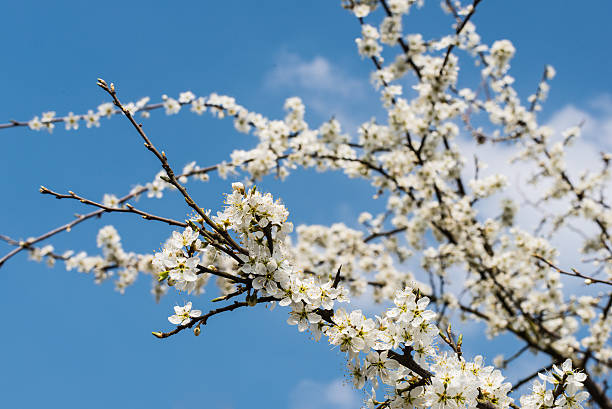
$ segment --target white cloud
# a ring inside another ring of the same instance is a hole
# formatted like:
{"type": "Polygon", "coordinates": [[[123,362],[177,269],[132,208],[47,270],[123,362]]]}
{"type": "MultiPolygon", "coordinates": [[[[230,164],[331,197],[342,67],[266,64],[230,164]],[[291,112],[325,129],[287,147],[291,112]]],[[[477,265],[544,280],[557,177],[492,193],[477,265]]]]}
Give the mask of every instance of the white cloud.
{"type": "Polygon", "coordinates": [[[347,385],[343,379],[336,379],[329,383],[324,383],[315,381],[306,379],[299,382],[294,389],[290,392],[289,401],[289,409],[353,409],[361,405],[362,400],[359,396],[358,392],[353,389],[351,385],[347,385]]]}
{"type": "Polygon", "coordinates": [[[307,112],[313,112],[319,115],[321,120],[327,120],[333,116],[340,122],[344,130],[353,133],[362,122],[369,120],[372,113],[372,107],[379,106],[377,94],[368,83],[368,77],[354,76],[344,70],[323,56],[316,56],[311,59],[304,58],[297,54],[282,52],[277,58],[275,68],[266,75],[264,81],[264,87],[276,92],[282,92],[301,97],[305,103],[307,112]]]}
{"type": "Polygon", "coordinates": [[[364,79],[352,77],[335,66],[324,57],[320,56],[316,56],[310,61],[303,59],[299,55],[290,53],[281,53],[278,58],[276,67],[266,76],[265,85],[271,88],[279,88],[283,87],[298,88],[328,94],[333,94],[348,98],[363,97],[364,93],[364,79]]]}
{"type": "Polygon", "coordinates": [[[552,115],[547,125],[551,127],[559,133],[568,128],[582,123],[582,134],[583,138],[592,144],[598,150],[612,148],[612,97],[606,94],[597,98],[589,104],[592,109],[591,113],[580,109],[571,104],[567,105],[552,115]]]}

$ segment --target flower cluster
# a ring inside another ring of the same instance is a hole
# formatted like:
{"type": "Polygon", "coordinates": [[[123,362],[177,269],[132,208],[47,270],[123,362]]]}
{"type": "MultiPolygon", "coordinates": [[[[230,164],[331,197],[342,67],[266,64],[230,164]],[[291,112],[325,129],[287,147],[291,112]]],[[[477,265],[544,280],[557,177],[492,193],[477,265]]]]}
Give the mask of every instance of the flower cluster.
{"type": "MultiPolygon", "coordinates": [[[[306,109],[299,97],[287,98],[285,118],[269,119],[238,104],[233,97],[215,94],[200,97],[188,91],[173,97],[164,95],[160,104],[149,104],[149,97],[124,106],[130,113],[144,116],[161,107],[170,116],[186,108],[199,115],[207,111],[219,118],[229,118],[238,132],[251,134],[255,140],[253,149],[236,149],[227,160],[202,169],[192,161],[177,178],[183,184],[191,177],[206,181],[213,169],[223,178],[242,171],[251,182],[272,174],[283,180],[297,167],[328,171],[341,170],[347,177],[367,180],[380,204],[376,213],[365,212],[358,218],[362,228],[350,228],[344,224],[299,226],[294,244],[288,238],[294,227],[287,220],[288,210],[270,195],[236,182],[226,200],[226,208],[208,221],[196,216],[182,232],[175,232],[155,256],[124,252],[116,230],[107,226],[98,234],[102,256],[89,256],[85,253],[56,255],[51,247],[26,246],[34,260],[65,260],[67,269],[91,272],[101,281],[118,269],[120,291],[135,280],[138,271],[150,272],[156,278],[155,295],[161,295],[170,285],[192,294],[202,293],[209,277],[216,274],[223,298],[247,293],[247,304],[272,301],[290,310],[287,322],[328,341],[349,355],[349,370],[358,388],[367,383],[388,385],[390,392],[383,402],[370,398],[372,406],[453,408],[489,403],[503,409],[510,404],[508,387],[500,373],[477,358],[468,362],[459,353],[447,354],[437,351],[433,313],[426,309],[430,301],[438,307],[435,321],[446,324],[454,311],[485,323],[487,336],[510,333],[530,347],[521,351],[548,353],[552,363],[567,360],[520,402],[527,407],[581,407],[583,374],[570,368],[579,362],[586,373],[605,376],[612,367],[612,303],[609,295],[568,296],[561,269],[551,267],[560,257],[548,238],[579,221],[588,226],[576,247],[591,262],[604,285],[612,279],[612,208],[605,194],[610,182],[611,153],[601,152],[601,167],[575,175],[569,170],[568,148],[581,137],[579,124],[558,135],[537,120],[556,70],[547,65],[533,94],[524,101],[516,90],[509,68],[516,51],[509,39],[484,44],[472,19],[479,2],[444,1],[441,8],[452,15],[453,27],[449,34],[428,39],[417,33],[405,33],[407,17],[422,0],[353,0],[342,2],[361,26],[356,50],[374,68],[371,76],[385,114],[362,124],[352,136],[333,118],[314,128],[305,121],[306,109]],[[477,159],[471,176],[472,153],[486,143],[503,143],[513,164],[534,170],[529,182],[537,187],[529,202],[536,205],[555,203],[532,232],[515,225],[522,211],[514,200],[497,196],[507,192],[507,178],[496,172],[484,174],[486,164],[477,159]],[[375,300],[395,305],[379,317],[368,318],[359,310],[334,309],[350,295],[363,295],[369,287],[375,300]],[[481,76],[473,86],[459,79],[460,61],[473,60],[481,76]],[[462,134],[474,138],[470,146],[462,134]],[[409,269],[405,262],[414,259],[409,269]]],[[[107,102],[85,114],[57,117],[50,111],[18,125],[51,132],[57,122],[76,130],[82,120],[89,127],[99,126],[101,118],[120,112],[107,102]]],[[[129,195],[161,198],[165,189],[175,189],[162,170],[148,184],[135,187],[129,195]]],[[[195,322],[189,306],[177,311],[171,321],[183,325],[195,322]]],[[[107,195],[102,202],[110,209],[125,209],[117,196],[107,195]]],[[[591,383],[584,386],[605,404],[591,383]]],[[[595,281],[588,277],[581,282],[590,285],[595,281]]],[[[502,356],[496,363],[508,365],[502,356]]]]}
{"type": "Polygon", "coordinates": [[[152,263],[156,267],[162,281],[167,278],[168,284],[173,285],[180,291],[185,291],[190,293],[197,287],[203,284],[198,282],[198,266],[200,262],[199,252],[203,247],[202,242],[198,239],[199,233],[189,226],[181,233],[174,231],[172,235],[166,242],[162,251],[155,253],[155,257],[152,263]]]}
{"type": "MultiPolygon", "coordinates": [[[[300,332],[309,330],[317,340],[325,336],[330,344],[338,347],[349,356],[348,369],[355,386],[360,389],[368,382],[377,388],[381,382],[390,387],[384,401],[377,401],[374,392],[368,403],[373,406],[383,403],[389,407],[400,408],[409,403],[416,408],[434,407],[439,409],[476,407],[480,403],[492,404],[501,409],[508,408],[514,400],[508,396],[512,385],[505,381],[500,371],[490,366],[484,366],[482,357],[478,356],[472,361],[466,361],[457,350],[452,354],[438,352],[436,341],[439,330],[433,323],[438,315],[427,308],[431,300],[414,287],[408,287],[394,293],[393,306],[381,316],[369,319],[359,310],[334,309],[335,301],[347,301],[347,293],[337,280],[323,282],[316,278],[301,280],[293,265],[295,261],[287,252],[286,235],[291,229],[286,208],[268,194],[262,194],[254,188],[248,190],[240,183],[233,183],[233,192],[226,197],[226,208],[214,218],[215,223],[237,233],[248,255],[242,255],[238,273],[268,301],[278,301],[279,305],[290,307],[288,324],[297,326],[300,332]]],[[[560,379],[565,382],[562,397],[557,400],[559,407],[569,408],[585,399],[586,393],[581,391],[584,374],[571,371],[571,365],[565,362],[561,370],[554,368],[563,378],[542,378],[558,384],[560,379]]],[[[188,227],[183,234],[176,232],[166,245],[171,251],[163,250],[160,260],[166,253],[198,248],[197,234],[188,227]]],[[[193,325],[201,315],[201,311],[192,311],[190,302],[184,307],[175,307],[175,314],[169,318],[170,322],[183,327],[193,325]]],[[[170,272],[178,280],[187,281],[176,273],[170,272]]],[[[521,401],[531,402],[532,397],[526,396],[521,401]]]]}
{"type": "Polygon", "coordinates": [[[553,408],[566,409],[582,409],[582,402],[589,397],[588,393],[582,390],[586,375],[572,368],[572,363],[570,358],[563,362],[560,368],[553,364],[553,372],[549,374],[539,374],[540,379],[544,382],[535,381],[533,385],[531,394],[522,396],[520,400],[523,409],[553,408]],[[553,389],[547,389],[548,384],[552,385],[553,389]]]}
{"type": "MultiPolygon", "coordinates": [[[[115,228],[109,225],[100,229],[97,238],[97,245],[103,250],[101,255],[90,256],[86,252],[82,251],[76,254],[71,250],[55,254],[53,245],[47,245],[40,247],[28,244],[31,259],[39,262],[45,259],[48,265],[53,266],[59,260],[64,262],[66,270],[75,270],[85,273],[93,273],[96,284],[116,275],[115,286],[118,291],[123,293],[127,287],[133,284],[137,278],[139,271],[154,275],[155,269],[152,264],[153,256],[149,254],[138,254],[131,252],[127,252],[123,249],[120,236],[115,228]]],[[[154,287],[154,294],[160,296],[159,290],[154,287]]],[[[105,198],[110,206],[111,199],[110,195],[105,198]]],[[[29,238],[25,243],[32,242],[29,238]]]]}

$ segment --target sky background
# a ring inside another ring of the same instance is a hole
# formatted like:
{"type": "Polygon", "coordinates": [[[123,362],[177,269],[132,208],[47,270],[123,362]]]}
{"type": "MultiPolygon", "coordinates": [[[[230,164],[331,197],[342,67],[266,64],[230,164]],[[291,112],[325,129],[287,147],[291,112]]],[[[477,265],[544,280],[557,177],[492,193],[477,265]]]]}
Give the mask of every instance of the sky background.
{"type": "MultiPolygon", "coordinates": [[[[358,124],[382,113],[377,96],[368,83],[371,64],[358,56],[354,42],[360,28],[354,17],[340,7],[340,0],[210,2],[114,1],[96,2],[70,1],[48,2],[25,0],[0,4],[2,47],[0,121],[28,120],[44,111],[83,113],[107,100],[95,83],[98,76],[116,84],[123,102],[150,95],[152,101],[187,90],[203,96],[215,91],[236,97],[238,103],[271,118],[282,117],[284,98],[299,94],[307,105],[307,119],[314,128],[334,114],[352,133],[358,124]]],[[[149,278],[144,276],[122,296],[108,282],[98,287],[89,275],[29,262],[24,252],[0,268],[0,407],[127,408],[359,408],[362,396],[345,386],[344,354],[285,324],[286,312],[260,307],[212,318],[197,339],[188,332],[162,341],[151,336],[151,330],[168,330],[171,308],[189,298],[172,291],[157,305],[151,296],[149,278]]],[[[577,3],[548,0],[483,1],[473,19],[485,43],[508,37],[518,50],[512,64],[518,93],[524,98],[534,91],[545,64],[552,64],[558,71],[541,119],[558,129],[586,120],[584,142],[578,146],[570,167],[579,169],[600,149],[609,149],[612,141],[612,57],[609,52],[611,1],[600,0],[577,3]]],[[[54,200],[37,192],[40,184],[59,191],[72,190],[91,199],[101,199],[104,193],[126,194],[134,184],[149,182],[160,168],[126,121],[118,117],[102,121],[101,128],[65,132],[60,123],[52,134],[21,129],[0,130],[1,210],[0,233],[20,239],[38,235],[72,219],[74,213],[91,211],[74,202],[54,200]]],[[[361,210],[377,211],[385,204],[372,200],[373,190],[364,181],[348,180],[343,175],[298,171],[282,183],[269,178],[258,185],[283,199],[295,224],[330,224],[340,220],[352,226],[361,210]]],[[[227,159],[233,149],[253,147],[254,137],[235,132],[232,122],[185,112],[169,117],[157,110],[144,124],[151,138],[177,168],[195,159],[203,167],[227,159]]],[[[50,241],[60,253],[70,248],[96,254],[95,235],[99,228],[111,223],[118,228],[125,249],[143,253],[156,251],[171,231],[167,226],[142,222],[132,215],[106,215],[101,219],[88,222],[50,241]]],[[[449,33],[450,20],[433,1],[407,21],[407,32],[423,32],[425,37],[449,33]]],[[[485,352],[489,363],[497,353],[508,352],[509,339],[484,340],[480,326],[465,327],[464,345],[469,357],[485,352]]],[[[199,205],[219,210],[230,182],[213,179],[209,184],[189,183],[199,205]]],[[[140,207],[180,219],[189,211],[172,192],[162,201],[142,198],[140,207]]],[[[215,291],[211,285],[210,292],[194,300],[194,308],[207,309],[215,291]]],[[[485,153],[491,164],[502,164],[506,153],[493,149],[485,153]]],[[[529,366],[524,362],[507,371],[514,381],[529,366]]],[[[562,248],[576,248],[570,238],[562,243],[562,248]]],[[[2,255],[11,248],[0,243],[2,255]]]]}

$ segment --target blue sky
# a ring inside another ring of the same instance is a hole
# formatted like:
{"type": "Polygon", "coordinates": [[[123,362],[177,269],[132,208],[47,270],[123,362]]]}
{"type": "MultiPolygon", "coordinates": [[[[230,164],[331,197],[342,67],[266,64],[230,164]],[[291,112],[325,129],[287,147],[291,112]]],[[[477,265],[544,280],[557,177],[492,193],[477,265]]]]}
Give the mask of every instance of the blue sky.
{"type": "MultiPolygon", "coordinates": [[[[241,105],[270,117],[280,117],[285,97],[300,95],[307,105],[307,118],[314,127],[334,114],[352,130],[359,123],[381,113],[377,97],[367,81],[372,66],[359,58],[353,41],[360,31],[357,22],[335,0],[210,2],[114,1],[98,2],[70,1],[51,2],[33,1],[4,2],[0,5],[2,46],[0,123],[10,119],[27,120],[47,110],[82,113],[106,100],[95,84],[97,76],[116,83],[123,101],[149,96],[156,102],[163,93],[173,96],[188,89],[200,96],[215,91],[236,97],[241,105]]],[[[3,324],[0,353],[0,407],[129,408],[294,408],[359,407],[360,397],[343,387],[344,361],[342,354],[286,325],[284,311],[246,310],[211,320],[198,339],[187,333],[161,342],[150,335],[150,331],[170,328],[166,318],[174,305],[186,299],[172,291],[159,305],[153,302],[145,276],[123,296],[114,291],[111,284],[94,285],[92,277],[30,262],[22,253],[0,269],[0,312],[3,324]]],[[[473,19],[486,43],[499,38],[510,38],[518,50],[512,69],[523,98],[534,90],[545,64],[552,64],[558,72],[542,117],[560,127],[587,118],[586,153],[611,144],[612,136],[612,57],[608,51],[612,28],[607,21],[612,12],[611,2],[506,1],[485,0],[473,19]]],[[[54,200],[37,192],[40,185],[101,200],[103,193],[125,194],[133,184],[150,181],[160,167],[125,121],[117,117],[96,128],[68,132],[58,125],[52,135],[22,129],[0,130],[1,207],[0,232],[20,239],[35,236],[72,219],[74,213],[88,211],[76,203],[54,200]]],[[[259,186],[284,199],[294,223],[329,224],[339,220],[353,225],[361,209],[381,209],[368,185],[336,174],[328,175],[300,171],[283,183],[267,178],[259,186]]],[[[236,133],[231,122],[184,112],[170,118],[157,111],[144,125],[150,136],[178,168],[195,158],[202,167],[228,157],[232,149],[253,146],[253,137],[236,133]]],[[[81,249],[95,253],[95,232],[107,223],[117,226],[126,249],[141,252],[156,250],[171,231],[166,226],[142,222],[131,215],[107,215],[53,239],[56,250],[81,249]]],[[[408,30],[430,34],[447,33],[449,17],[440,13],[436,0],[409,19],[408,30]]],[[[214,179],[208,184],[190,184],[201,206],[218,209],[230,183],[214,179]]],[[[188,211],[176,195],[166,201],[142,200],[144,208],[181,219],[188,211]]],[[[483,343],[477,330],[472,329],[473,343],[466,337],[466,347],[470,353],[504,351],[505,340],[483,343]]],[[[194,301],[196,307],[206,310],[215,290],[194,301]]],[[[10,248],[0,243],[2,254],[10,248]]]]}

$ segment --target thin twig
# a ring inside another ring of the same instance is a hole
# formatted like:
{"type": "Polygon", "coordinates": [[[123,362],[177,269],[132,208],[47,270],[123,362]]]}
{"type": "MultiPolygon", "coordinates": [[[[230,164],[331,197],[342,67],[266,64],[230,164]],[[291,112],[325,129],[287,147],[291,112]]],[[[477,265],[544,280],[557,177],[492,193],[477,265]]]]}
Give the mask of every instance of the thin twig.
{"type": "MultiPolygon", "coordinates": [[[[153,332],[152,334],[158,338],[162,339],[169,337],[178,333],[182,331],[187,328],[192,328],[197,323],[198,327],[203,324],[206,325],[208,318],[224,312],[231,311],[235,310],[239,308],[244,307],[250,305],[246,302],[241,302],[235,301],[234,303],[214,310],[209,311],[208,313],[200,317],[192,318],[190,322],[186,324],[177,326],[174,330],[167,332],[153,332]]],[[[263,297],[256,300],[256,304],[274,301],[274,297],[263,297]]]]}
{"type": "MultiPolygon", "coordinates": [[[[75,220],[60,226],[45,233],[35,238],[23,242],[17,247],[0,259],[0,268],[9,259],[17,254],[30,245],[37,243],[64,231],[69,231],[76,225],[84,221],[100,215],[108,211],[101,209],[82,215],[78,215],[75,220]]],[[[132,198],[139,195],[148,189],[146,187],[142,187],[123,197],[118,200],[119,204],[123,203],[132,198]]]]}
{"type": "Polygon", "coordinates": [[[166,181],[176,187],[183,196],[188,206],[192,208],[204,221],[218,233],[235,249],[243,254],[248,255],[248,251],[238,245],[229,234],[229,233],[220,227],[196,204],[187,191],[178,180],[163,151],[160,153],[148,137],[144,131],[142,125],[137,123],[129,110],[125,108],[119,100],[117,96],[114,84],[110,83],[110,87],[103,79],[98,79],[97,84],[110,95],[114,103],[125,115],[144,141],[145,147],[157,157],[166,173],[167,177],[166,181]]]}
{"type": "Polygon", "coordinates": [[[593,277],[584,275],[575,269],[572,269],[572,272],[568,272],[563,270],[556,266],[552,263],[541,256],[534,254],[532,256],[537,259],[543,262],[561,274],[580,278],[585,280],[585,284],[599,283],[602,284],[612,285],[612,281],[602,280],[593,277]]]}
{"type": "Polygon", "coordinates": [[[66,194],[61,194],[51,190],[41,185],[40,190],[41,194],[48,194],[53,196],[58,199],[74,199],[84,204],[100,208],[107,212],[132,213],[139,215],[146,220],[160,221],[172,225],[185,228],[189,225],[186,223],[145,212],[136,208],[130,204],[126,204],[125,207],[112,207],[87,199],[78,195],[71,191],[66,194]]]}

